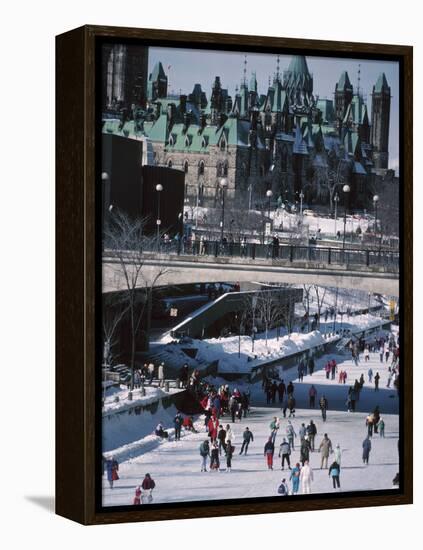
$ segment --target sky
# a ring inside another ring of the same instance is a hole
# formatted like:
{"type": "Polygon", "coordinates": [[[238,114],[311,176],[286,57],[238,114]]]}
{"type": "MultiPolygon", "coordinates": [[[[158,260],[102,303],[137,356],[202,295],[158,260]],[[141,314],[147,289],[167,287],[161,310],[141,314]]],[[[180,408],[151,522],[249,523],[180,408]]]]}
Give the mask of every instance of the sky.
{"type": "MultiPolygon", "coordinates": [[[[168,78],[168,93],[190,93],[196,83],[200,83],[209,100],[212,86],[215,76],[221,76],[222,88],[227,88],[230,95],[234,97],[235,87],[243,81],[245,54],[241,52],[232,52],[175,48],[149,48],[149,74],[157,61],[161,61],[168,78]]],[[[371,115],[371,96],[372,88],[381,72],[385,73],[388,83],[391,88],[391,106],[389,148],[389,167],[399,171],[399,66],[397,62],[306,56],[308,67],[313,76],[313,92],[316,97],[333,99],[334,89],[342,71],[346,70],[356,93],[358,80],[358,72],[360,68],[360,89],[368,106],[369,118],[371,115]]],[[[247,52],[247,82],[249,82],[252,72],[256,72],[259,93],[266,94],[269,83],[269,75],[272,79],[277,69],[277,54],[255,54],[247,52]]],[[[280,55],[280,73],[287,69],[292,55],[280,55]]]]}

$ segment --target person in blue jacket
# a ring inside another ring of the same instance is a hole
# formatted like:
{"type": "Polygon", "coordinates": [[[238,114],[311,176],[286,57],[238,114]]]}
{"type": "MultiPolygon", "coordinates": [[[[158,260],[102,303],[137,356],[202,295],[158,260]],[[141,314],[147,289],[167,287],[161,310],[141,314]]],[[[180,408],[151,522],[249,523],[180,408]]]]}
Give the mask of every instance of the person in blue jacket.
{"type": "Polygon", "coordinates": [[[299,489],[300,473],[300,465],[298,462],[293,469],[291,471],[290,479],[292,483],[292,493],[293,495],[297,494],[299,489]]]}
{"type": "Polygon", "coordinates": [[[337,461],[334,461],[331,465],[329,469],[329,474],[328,472],[329,477],[332,477],[333,487],[335,490],[336,488],[340,489],[340,467],[337,461]]]}

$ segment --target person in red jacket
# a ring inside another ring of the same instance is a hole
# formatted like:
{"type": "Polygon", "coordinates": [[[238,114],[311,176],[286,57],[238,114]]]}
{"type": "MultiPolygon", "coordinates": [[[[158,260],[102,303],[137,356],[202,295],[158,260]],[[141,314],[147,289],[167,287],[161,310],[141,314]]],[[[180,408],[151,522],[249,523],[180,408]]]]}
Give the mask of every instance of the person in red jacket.
{"type": "Polygon", "coordinates": [[[215,442],[217,438],[219,422],[218,422],[217,418],[213,417],[209,419],[208,426],[208,433],[212,443],[214,443],[215,442]]]}
{"type": "Polygon", "coordinates": [[[140,505],[141,503],[141,496],[142,494],[140,486],[137,486],[135,492],[135,494],[133,502],[134,505],[140,505]]]}

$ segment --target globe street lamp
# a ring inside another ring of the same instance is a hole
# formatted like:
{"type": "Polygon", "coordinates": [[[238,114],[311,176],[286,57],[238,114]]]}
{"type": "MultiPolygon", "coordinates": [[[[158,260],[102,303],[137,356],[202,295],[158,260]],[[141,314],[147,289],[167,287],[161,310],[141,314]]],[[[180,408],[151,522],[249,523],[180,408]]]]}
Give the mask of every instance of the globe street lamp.
{"type": "Polygon", "coordinates": [[[348,198],[348,194],[350,191],[350,186],[346,184],[343,187],[343,191],[345,195],[344,200],[345,207],[344,212],[344,223],[343,242],[343,251],[345,248],[346,226],[346,224],[347,206],[348,198]]]}
{"type": "Polygon", "coordinates": [[[336,237],[337,231],[337,208],[339,200],[339,195],[336,193],[333,199],[333,200],[335,204],[335,218],[334,231],[336,237]]]}
{"type": "Polygon", "coordinates": [[[222,197],[222,207],[221,228],[221,242],[223,242],[224,232],[224,219],[225,199],[225,190],[228,185],[228,182],[226,177],[222,177],[219,181],[219,185],[221,189],[222,197]]]}
{"type": "Polygon", "coordinates": [[[270,218],[271,200],[273,193],[271,189],[270,189],[266,191],[266,196],[268,199],[268,217],[270,218]]]}
{"type": "Polygon", "coordinates": [[[162,190],[163,192],[163,188],[162,184],[157,184],[155,187],[157,194],[158,199],[157,202],[157,218],[156,222],[157,228],[157,236],[158,242],[159,244],[160,232],[161,221],[160,216],[160,197],[162,190]]]}

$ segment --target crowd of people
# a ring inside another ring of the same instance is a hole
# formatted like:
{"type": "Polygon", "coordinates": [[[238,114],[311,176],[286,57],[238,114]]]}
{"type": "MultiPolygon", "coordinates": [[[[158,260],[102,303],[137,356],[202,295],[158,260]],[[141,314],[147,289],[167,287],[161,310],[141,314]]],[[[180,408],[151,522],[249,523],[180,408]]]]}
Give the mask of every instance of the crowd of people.
{"type": "MultiPolygon", "coordinates": [[[[274,373],[270,378],[264,374],[262,388],[268,405],[281,408],[281,418],[274,416],[269,425],[269,431],[263,447],[264,469],[272,471],[276,469],[288,470],[289,474],[281,480],[277,488],[278,495],[310,494],[314,482],[313,455],[318,453],[320,469],[327,471],[333,490],[341,490],[341,462],[342,452],[339,443],[334,446],[326,431],[318,442],[318,429],[314,420],[295,423],[295,384],[291,381],[286,382],[274,373]],[[275,464],[276,453],[280,463],[275,464]],[[294,452],[297,456],[293,461],[294,452]]],[[[200,472],[231,472],[233,461],[246,460],[252,445],[257,455],[257,442],[249,425],[251,395],[249,391],[231,387],[227,384],[216,386],[201,377],[195,369],[191,372],[186,363],[181,369],[179,377],[181,385],[194,391],[203,410],[201,418],[206,435],[199,445],[200,472]],[[235,445],[236,435],[240,437],[238,450],[235,445]],[[243,423],[245,427],[236,429],[243,423]]],[[[360,365],[360,354],[364,354],[364,363],[369,362],[370,353],[377,353],[383,348],[382,362],[388,362],[391,356],[389,368],[390,377],[395,381],[399,369],[398,342],[391,336],[385,339],[377,339],[372,343],[359,340],[352,345],[351,352],[354,365],[360,365]]],[[[381,415],[380,409],[377,405],[367,416],[365,421],[366,435],[362,443],[362,461],[365,466],[369,463],[374,435],[385,438],[385,421],[381,415]]],[[[194,417],[177,412],[173,420],[173,432],[159,421],[154,433],[163,439],[171,439],[174,433],[174,441],[180,441],[182,432],[197,432],[201,429],[198,422],[194,425],[194,417]]],[[[365,381],[364,372],[349,386],[346,404],[349,412],[355,412],[365,381]]],[[[155,483],[147,473],[144,480],[135,490],[134,505],[151,502],[155,483]]],[[[316,387],[312,383],[308,389],[309,407],[314,410],[317,405],[321,412],[323,426],[327,419],[328,399],[324,394],[318,396],[316,387]]],[[[328,379],[344,385],[348,377],[345,370],[339,369],[335,359],[329,358],[323,368],[328,379]]],[[[301,357],[298,367],[298,383],[302,384],[304,375],[313,375],[315,367],[313,355],[301,357]]],[[[104,461],[104,469],[111,489],[119,478],[117,461],[112,458],[104,461]]],[[[377,392],[380,378],[378,371],[374,376],[370,366],[367,373],[369,385],[374,383],[377,392]]],[[[146,365],[150,377],[150,365],[146,365]]],[[[388,388],[392,381],[388,378],[388,388]]]]}

